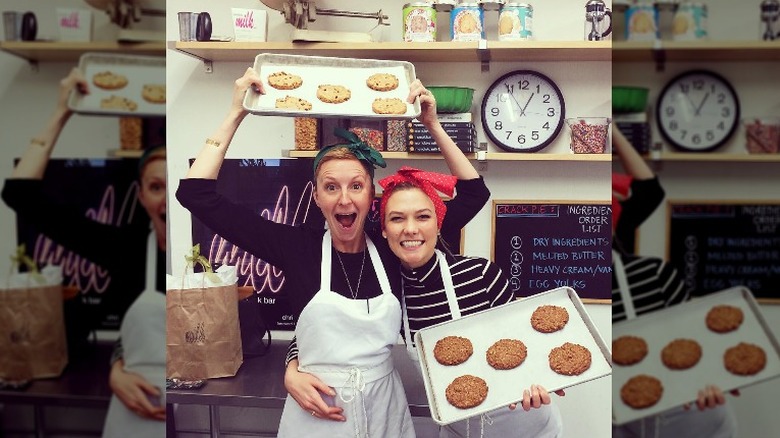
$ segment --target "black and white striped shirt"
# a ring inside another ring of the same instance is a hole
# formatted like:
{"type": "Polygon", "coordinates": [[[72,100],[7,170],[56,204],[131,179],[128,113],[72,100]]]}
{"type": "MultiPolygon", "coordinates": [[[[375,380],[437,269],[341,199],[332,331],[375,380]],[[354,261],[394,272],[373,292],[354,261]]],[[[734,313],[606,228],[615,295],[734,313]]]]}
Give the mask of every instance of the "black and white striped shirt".
{"type": "MultiPolygon", "coordinates": [[[[659,310],[685,301],[689,298],[689,293],[680,274],[675,267],[658,258],[623,255],[621,259],[623,263],[634,307],[637,315],[659,310]]],[[[620,321],[626,319],[626,314],[613,263],[612,286],[612,322],[620,321]]]]}
{"type": "MultiPolygon", "coordinates": [[[[462,316],[464,316],[510,302],[516,297],[508,286],[508,280],[497,265],[483,258],[456,255],[447,258],[458,303],[462,316]]],[[[452,319],[443,285],[438,258],[434,256],[430,261],[420,268],[412,270],[402,269],[403,291],[406,302],[412,339],[416,331],[452,319]]],[[[288,349],[285,364],[298,356],[297,344],[294,339],[288,349]]]]}

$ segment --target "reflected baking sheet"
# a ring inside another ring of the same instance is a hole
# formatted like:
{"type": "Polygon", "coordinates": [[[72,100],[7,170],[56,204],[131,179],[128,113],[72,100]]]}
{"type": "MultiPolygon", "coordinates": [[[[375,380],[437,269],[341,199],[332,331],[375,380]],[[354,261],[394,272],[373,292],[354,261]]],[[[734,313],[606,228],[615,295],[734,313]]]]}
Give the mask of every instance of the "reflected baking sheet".
{"type": "Polygon", "coordinates": [[[145,116],[165,116],[166,105],[165,101],[158,103],[150,102],[144,99],[142,93],[144,85],[160,85],[165,86],[165,57],[137,56],[114,54],[92,53],[85,53],[80,58],[79,67],[89,85],[90,94],[83,95],[74,91],[69,96],[68,105],[70,109],[77,113],[92,115],[147,117],[145,116]],[[92,81],[95,74],[107,71],[123,75],[128,79],[127,85],[120,89],[108,90],[97,87],[92,81]],[[137,107],[134,111],[121,108],[101,108],[101,101],[112,96],[124,97],[136,103],[137,107]]]}
{"type": "Polygon", "coordinates": [[[415,340],[433,420],[439,424],[447,424],[507,406],[522,399],[523,391],[533,384],[539,384],[550,392],[609,375],[611,371],[610,352],[574,290],[568,287],[562,287],[544,292],[501,306],[423,329],[416,333],[415,340]],[[487,397],[483,403],[471,409],[460,409],[453,406],[446,400],[445,389],[455,378],[465,374],[475,375],[485,380],[489,388],[487,397]],[[550,369],[548,357],[550,350],[567,342],[572,342],[586,347],[591,352],[591,367],[579,376],[560,375],[550,369]],[[485,353],[492,344],[503,338],[520,339],[527,347],[527,357],[521,365],[511,370],[496,370],[486,362],[485,353]],[[465,363],[454,366],[445,366],[438,363],[433,355],[434,346],[439,339],[451,335],[462,336],[471,340],[474,353],[465,363]],[[569,321],[563,329],[552,333],[540,333],[531,327],[530,320],[533,310],[542,305],[553,305],[564,307],[569,314],[569,321]]]}
{"type": "Polygon", "coordinates": [[[612,404],[613,422],[619,425],[663,412],[695,400],[699,391],[711,384],[717,385],[724,393],[730,390],[754,384],[780,375],[780,346],[760,312],[758,305],[749,290],[743,287],[736,287],[695,299],[663,310],[650,313],[629,321],[624,321],[613,324],[612,329],[613,340],[628,334],[644,338],[648,346],[648,354],[641,362],[628,366],[615,365],[613,376],[613,400],[612,404]],[[738,376],[727,371],[722,363],[725,350],[741,342],[753,343],[764,349],[767,359],[765,369],[753,376],[738,376]],[[664,387],[661,399],[654,405],[644,409],[634,409],[623,403],[620,396],[620,389],[630,378],[639,374],[647,374],[659,379],[664,387]],[[671,370],[665,367],[661,360],[661,351],[670,342],[678,338],[695,339],[702,348],[702,356],[697,364],[686,370],[671,370]],[[705,322],[708,311],[715,305],[728,305],[739,307],[744,315],[744,321],[736,331],[720,334],[708,329],[705,322]]]}
{"type": "Polygon", "coordinates": [[[306,117],[328,117],[382,119],[410,119],[419,116],[422,111],[418,100],[411,104],[407,102],[406,114],[376,114],[372,109],[372,104],[375,98],[398,98],[405,103],[410,90],[410,85],[416,78],[413,63],[400,61],[327,57],[275,54],[260,54],[255,59],[254,68],[263,82],[264,90],[266,94],[262,95],[250,89],[244,99],[244,108],[253,114],[264,115],[306,117]],[[325,103],[316,97],[318,86],[323,84],[342,85],[349,89],[351,93],[350,99],[342,103],[325,103]],[[279,90],[267,84],[269,75],[280,71],[300,76],[303,84],[294,90],[279,90]],[[389,73],[394,75],[400,80],[397,88],[387,92],[373,90],[366,85],[367,78],[376,73],[389,73]],[[276,99],[282,99],[288,96],[301,98],[311,103],[312,109],[308,111],[284,108],[276,108],[276,99]]]}

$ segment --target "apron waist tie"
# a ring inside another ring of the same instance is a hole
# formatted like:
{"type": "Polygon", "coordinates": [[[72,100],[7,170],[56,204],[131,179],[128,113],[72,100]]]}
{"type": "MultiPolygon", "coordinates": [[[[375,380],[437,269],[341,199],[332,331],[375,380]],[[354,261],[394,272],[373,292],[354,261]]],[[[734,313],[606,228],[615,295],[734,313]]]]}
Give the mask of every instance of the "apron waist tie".
{"type": "MultiPolygon", "coordinates": [[[[351,367],[347,369],[336,370],[332,369],[324,370],[317,370],[318,366],[308,367],[303,366],[299,367],[299,371],[310,373],[316,376],[327,385],[336,388],[339,399],[343,402],[352,406],[352,412],[353,418],[358,419],[358,411],[357,402],[352,403],[359,395],[364,422],[365,438],[370,438],[368,427],[368,423],[367,412],[363,395],[366,384],[380,379],[390,374],[393,370],[393,364],[392,357],[389,357],[378,365],[369,368],[363,369],[356,367],[351,367]]],[[[356,438],[361,438],[358,422],[356,419],[355,424],[355,434],[356,438]]]]}

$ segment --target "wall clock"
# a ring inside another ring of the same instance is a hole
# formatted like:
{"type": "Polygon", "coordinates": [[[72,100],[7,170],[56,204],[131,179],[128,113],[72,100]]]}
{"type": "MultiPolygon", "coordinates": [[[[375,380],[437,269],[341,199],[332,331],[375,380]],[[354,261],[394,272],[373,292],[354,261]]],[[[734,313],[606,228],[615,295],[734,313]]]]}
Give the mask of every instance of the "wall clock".
{"type": "Polygon", "coordinates": [[[511,152],[535,152],[549,145],[561,131],[565,115],[565,104],[563,96],[557,84],[548,77],[538,72],[530,70],[519,70],[505,74],[492,83],[484,95],[482,103],[482,123],[485,133],[498,147],[511,152]]]}
{"type": "Polygon", "coordinates": [[[724,77],[706,70],[693,70],[678,75],[667,83],[659,96],[656,107],[656,120],[660,131],[665,141],[677,148],[686,151],[702,152],[712,150],[724,144],[734,132],[738,124],[740,112],[739,99],[733,87],[724,77]]]}

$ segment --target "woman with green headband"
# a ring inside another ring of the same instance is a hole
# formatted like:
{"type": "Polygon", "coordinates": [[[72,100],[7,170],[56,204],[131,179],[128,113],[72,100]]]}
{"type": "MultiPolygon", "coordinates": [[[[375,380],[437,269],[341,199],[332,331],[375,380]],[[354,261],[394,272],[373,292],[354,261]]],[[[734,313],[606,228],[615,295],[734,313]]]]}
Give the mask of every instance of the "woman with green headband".
{"type": "MultiPolygon", "coordinates": [[[[72,112],[66,103],[71,92],[89,93],[89,84],[79,69],[75,68],[60,82],[57,106],[46,125],[30,142],[3,188],[2,198],[18,215],[18,220],[34,225],[55,242],[104,269],[110,279],[100,308],[109,313],[119,312],[121,341],[117,342],[111,361],[109,384],[113,393],[103,437],[146,437],[164,435],[165,407],[160,398],[164,390],[165,354],[165,298],[166,204],[166,151],[164,145],[149,148],[144,153],[138,164],[138,200],[149,217],[121,228],[89,219],[70,205],[63,205],[45,192],[44,177],[54,147],[72,112]]],[[[78,314],[68,315],[80,324],[75,331],[72,324],[68,326],[68,342],[86,339],[87,333],[98,325],[96,318],[83,307],[78,314]]],[[[80,353],[71,348],[72,357],[80,353]]]]}
{"type": "MultiPolygon", "coordinates": [[[[378,226],[367,226],[366,221],[374,196],[373,173],[375,166],[386,166],[379,154],[349,134],[342,145],[326,148],[316,158],[314,167],[315,199],[327,222],[327,230],[313,230],[271,222],[229,201],[216,191],[216,179],[230,141],[247,113],[242,104],[245,92],[251,86],[263,94],[263,84],[251,67],[235,84],[231,111],[219,128],[207,141],[176,192],[179,202],[207,226],[234,244],[284,271],[288,289],[295,292],[291,299],[294,311],[300,312],[296,330],[299,357],[288,365],[288,375],[311,379],[287,386],[290,395],[286,401],[279,429],[279,437],[323,437],[342,436],[411,437],[415,434],[399,374],[394,370],[390,353],[399,336],[401,323],[399,260],[392,254],[378,226]]],[[[454,235],[486,204],[490,194],[475,169],[446,133],[437,119],[435,100],[419,81],[412,83],[408,101],[419,99],[422,109],[420,119],[437,142],[452,174],[458,178],[457,195],[449,204],[450,213],[442,227],[444,237],[454,235]]]]}

